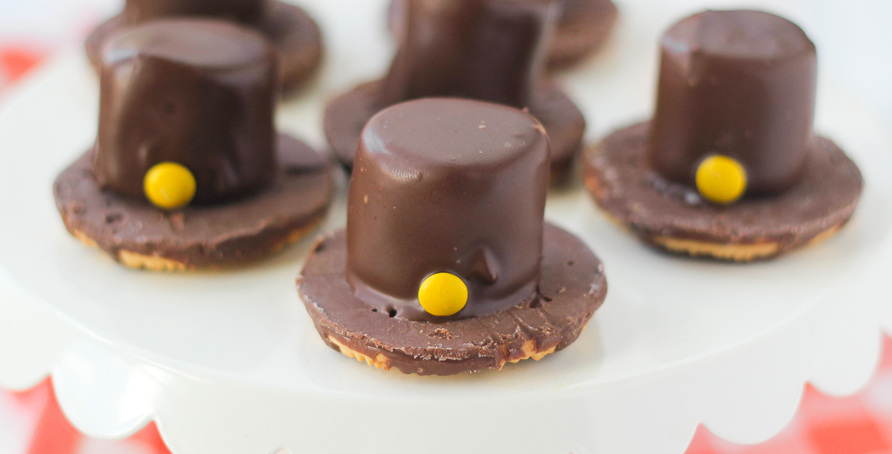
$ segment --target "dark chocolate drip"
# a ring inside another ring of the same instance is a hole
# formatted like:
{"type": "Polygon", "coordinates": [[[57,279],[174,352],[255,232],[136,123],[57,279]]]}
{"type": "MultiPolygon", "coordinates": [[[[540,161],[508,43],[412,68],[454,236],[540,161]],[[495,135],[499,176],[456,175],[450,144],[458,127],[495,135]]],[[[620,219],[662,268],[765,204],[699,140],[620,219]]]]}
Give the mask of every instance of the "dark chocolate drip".
{"type": "Polygon", "coordinates": [[[440,96],[455,96],[525,107],[540,76],[545,62],[548,40],[558,19],[559,7],[556,0],[408,0],[405,4],[400,46],[385,81],[381,101],[383,107],[406,100],[440,96]]]}
{"type": "Polygon", "coordinates": [[[417,302],[418,287],[429,274],[450,272],[462,278],[469,287],[469,303],[454,319],[492,313],[534,298],[539,279],[542,244],[544,206],[549,172],[549,143],[542,127],[531,115],[513,108],[477,101],[454,99],[425,99],[400,104],[380,112],[366,125],[354,166],[348,209],[348,279],[361,298],[385,313],[394,308],[398,317],[417,320],[430,319],[417,302]]]}
{"type": "Polygon", "coordinates": [[[674,26],[663,36],[661,69],[649,160],[652,166],[668,179],[693,185],[696,168],[705,156],[716,154],[729,156],[743,163],[748,175],[748,194],[774,194],[786,190],[799,180],[805,164],[808,145],[813,139],[813,123],[817,72],[815,47],[800,28],[787,20],[767,13],[752,11],[708,11],[686,18],[674,26]]]}
{"type": "Polygon", "coordinates": [[[268,0],[127,0],[124,9],[124,14],[128,24],[133,25],[163,18],[178,16],[198,16],[213,17],[249,23],[255,22],[264,16],[270,3],[268,0]]]}
{"type": "Polygon", "coordinates": [[[195,203],[224,201],[259,189],[270,183],[275,173],[275,134],[273,120],[277,81],[277,56],[271,45],[259,34],[223,21],[178,19],[157,21],[130,29],[116,36],[105,47],[102,57],[99,129],[94,175],[102,187],[135,197],[143,197],[143,177],[154,164],[171,161],[184,165],[195,175],[198,184],[195,203]]]}

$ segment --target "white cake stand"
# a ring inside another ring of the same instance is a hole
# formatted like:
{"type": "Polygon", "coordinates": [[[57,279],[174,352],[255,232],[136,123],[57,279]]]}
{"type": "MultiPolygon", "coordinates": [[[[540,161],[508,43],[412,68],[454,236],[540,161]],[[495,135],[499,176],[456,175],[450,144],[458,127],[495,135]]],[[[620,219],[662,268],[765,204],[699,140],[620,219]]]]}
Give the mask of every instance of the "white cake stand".
{"type": "MultiPolygon", "coordinates": [[[[700,423],[719,436],[735,442],[759,442],[779,430],[793,415],[806,381],[831,394],[851,394],[867,381],[877,362],[881,328],[892,328],[892,156],[889,143],[868,113],[840,89],[824,80],[819,93],[818,130],[839,142],[860,165],[868,185],[854,220],[830,242],[767,263],[732,265],[670,257],[647,248],[606,221],[579,187],[550,195],[546,217],[580,236],[605,261],[610,288],[608,299],[580,339],[568,349],[537,363],[510,365],[502,371],[446,378],[410,376],[368,368],[328,349],[318,337],[297,296],[293,283],[311,239],[256,267],[221,273],[162,274],[127,270],[68,236],[54,207],[51,186],[56,174],[91,145],[96,129],[97,83],[78,50],[50,65],[10,97],[0,112],[3,161],[0,171],[0,385],[24,390],[51,374],[64,413],[87,435],[125,437],[154,419],[174,454],[225,454],[270,453],[284,447],[294,453],[509,453],[518,454],[617,453],[680,454],[700,423]]],[[[657,35],[681,13],[646,2],[624,6],[624,21],[612,48],[595,62],[566,78],[567,88],[597,122],[590,139],[648,115],[653,92],[657,35]]],[[[281,110],[280,126],[321,145],[320,112],[325,98],[385,69],[389,54],[382,13],[385,0],[321,0],[308,5],[327,29],[330,58],[318,86],[281,110]]],[[[323,230],[328,231],[345,223],[343,189],[323,230]]]]}

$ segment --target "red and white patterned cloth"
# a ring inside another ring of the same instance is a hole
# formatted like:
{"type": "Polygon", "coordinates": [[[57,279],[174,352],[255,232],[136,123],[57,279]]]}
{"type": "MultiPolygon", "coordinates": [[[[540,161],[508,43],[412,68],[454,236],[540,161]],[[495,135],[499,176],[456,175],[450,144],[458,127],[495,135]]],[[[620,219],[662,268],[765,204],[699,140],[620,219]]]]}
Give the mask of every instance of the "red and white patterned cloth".
{"type": "MultiPolygon", "coordinates": [[[[717,438],[701,427],[697,432],[686,454],[892,454],[892,340],[886,340],[882,364],[875,378],[864,391],[852,397],[839,399],[826,396],[809,387],[806,391],[800,410],[787,428],[767,442],[751,446],[734,445],[717,438]]],[[[31,390],[19,393],[0,390],[0,453],[13,454],[170,454],[153,423],[126,440],[99,440],[84,436],[68,423],[58,406],[50,382],[46,381],[31,390]]],[[[35,42],[0,33],[0,102],[5,91],[44,60],[55,46],[46,42],[35,42]]],[[[76,29],[87,30],[89,26],[81,22],[76,29]]],[[[89,17],[97,17],[95,10],[89,17]]],[[[18,4],[31,4],[32,0],[18,4]]]]}
{"type": "Polygon", "coordinates": [[[881,364],[874,378],[864,390],[853,396],[845,398],[835,398],[822,394],[810,386],[806,390],[799,409],[793,420],[783,431],[766,442],[758,445],[744,446],[728,443],[716,437],[700,426],[686,454],[892,454],[892,339],[886,338],[881,364]]]}
{"type": "Polygon", "coordinates": [[[55,399],[51,383],[47,380],[31,390],[22,393],[0,392],[0,452],[11,454],[171,454],[163,442],[154,424],[150,424],[133,436],[125,440],[102,440],[84,436],[68,423],[55,399]]]}
{"type": "MultiPolygon", "coordinates": [[[[781,433],[764,443],[756,445],[736,445],[717,438],[701,427],[697,432],[686,454],[892,454],[892,339],[887,339],[884,348],[884,356],[878,372],[866,389],[854,396],[846,398],[828,397],[809,387],[806,391],[799,410],[793,420],[781,433]]],[[[153,423],[130,438],[123,440],[100,440],[84,436],[68,423],[56,402],[51,383],[47,380],[31,390],[19,393],[0,390],[0,452],[8,454],[170,454],[153,423]]]]}
{"type": "Polygon", "coordinates": [[[42,60],[45,53],[39,49],[22,46],[0,46],[0,91],[22,77],[34,67],[42,60]]]}

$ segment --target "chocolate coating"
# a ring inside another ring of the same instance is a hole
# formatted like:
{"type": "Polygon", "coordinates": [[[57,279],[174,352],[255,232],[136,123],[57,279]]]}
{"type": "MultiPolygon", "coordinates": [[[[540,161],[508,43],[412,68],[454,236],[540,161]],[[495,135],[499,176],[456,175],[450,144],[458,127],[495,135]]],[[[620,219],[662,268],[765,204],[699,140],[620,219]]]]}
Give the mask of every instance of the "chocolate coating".
{"type": "Polygon", "coordinates": [[[662,37],[662,55],[658,94],[649,159],[652,166],[665,177],[671,180],[693,185],[697,166],[707,155],[718,154],[729,156],[742,163],[748,175],[748,194],[777,194],[797,184],[806,164],[808,144],[813,138],[817,64],[815,46],[798,26],[780,17],[758,11],[707,11],[681,20],[662,37]]]}
{"type": "Polygon", "coordinates": [[[324,124],[326,135],[336,154],[345,166],[352,167],[363,125],[378,111],[396,103],[427,97],[456,97],[499,103],[529,110],[543,125],[552,139],[552,167],[556,181],[570,165],[581,144],[586,125],[583,115],[566,95],[552,84],[540,80],[546,56],[548,38],[552,35],[559,11],[556,0],[406,0],[404,18],[399,47],[388,74],[383,80],[361,85],[331,102],[326,109],[324,124]]]}
{"type": "Polygon", "coordinates": [[[378,367],[422,375],[448,375],[492,369],[499,370],[507,363],[531,358],[538,359],[547,354],[565,349],[576,340],[594,313],[603,304],[607,291],[607,283],[602,263],[578,238],[550,224],[545,224],[539,286],[536,297],[496,313],[458,320],[435,322],[406,320],[370,306],[356,295],[346,279],[347,241],[343,229],[320,239],[307,261],[297,282],[300,296],[322,339],[331,347],[346,353],[339,344],[368,358],[378,367]]]}
{"type": "Polygon", "coordinates": [[[256,30],[272,41],[280,57],[279,68],[282,88],[286,91],[295,89],[315,72],[322,58],[322,38],[320,29],[313,19],[300,7],[274,0],[128,0],[122,13],[99,25],[88,37],[85,45],[88,58],[98,73],[102,67],[102,52],[106,42],[116,34],[130,27],[141,25],[156,20],[182,18],[227,20],[256,30]]]}
{"type": "Polygon", "coordinates": [[[610,0],[561,0],[562,11],[557,30],[549,46],[548,68],[554,70],[566,68],[579,62],[600,49],[606,42],[614,28],[619,14],[617,6],[610,0]]]}
{"type": "Polygon", "coordinates": [[[275,148],[276,137],[273,122],[277,85],[277,53],[260,34],[224,21],[204,20],[167,19],[153,22],[126,30],[108,43],[102,57],[99,130],[93,172],[101,187],[134,197],[144,197],[142,184],[145,173],[155,164],[170,161],[184,165],[195,175],[197,182],[196,203],[223,202],[261,189],[272,181],[276,171],[275,148]]]}
{"type": "Polygon", "coordinates": [[[366,125],[357,154],[349,196],[347,229],[348,247],[347,278],[362,300],[386,313],[395,308],[397,317],[414,320],[431,319],[421,308],[417,300],[418,287],[426,277],[439,272],[449,272],[463,279],[469,288],[468,306],[452,318],[464,318],[497,312],[535,296],[542,254],[542,225],[549,170],[549,144],[542,125],[527,113],[507,106],[462,99],[422,99],[397,105],[377,113],[366,125]]]}
{"type": "Polygon", "coordinates": [[[255,21],[264,15],[271,2],[267,0],[127,0],[124,9],[124,14],[130,24],[138,24],[154,20],[171,17],[192,15],[199,16],[211,16],[249,23],[255,21]]]}
{"type": "Polygon", "coordinates": [[[330,159],[291,137],[280,135],[277,140],[276,155],[279,164],[268,186],[264,191],[223,204],[207,205],[191,205],[179,210],[167,212],[159,210],[145,201],[102,190],[93,177],[92,164],[95,149],[84,154],[57,177],[54,187],[56,204],[68,230],[83,241],[96,245],[116,261],[126,262],[126,254],[136,254],[153,259],[157,258],[176,263],[176,269],[231,267],[262,258],[307,234],[324,217],[334,190],[330,159]]]}
{"type": "MultiPolygon", "coordinates": [[[[548,49],[547,68],[553,70],[562,69],[577,63],[602,47],[613,29],[618,15],[617,6],[610,0],[559,0],[560,18],[557,28],[549,43],[548,49]]],[[[401,40],[406,28],[405,16],[407,0],[393,0],[388,7],[388,23],[396,38],[401,40]]]]}
{"type": "Polygon", "coordinates": [[[558,15],[558,4],[553,0],[408,0],[405,6],[402,40],[384,83],[381,102],[385,106],[406,100],[438,96],[456,96],[494,102],[521,107],[525,106],[541,74],[547,48],[547,40],[552,33],[558,15]]]}
{"type": "MultiPolygon", "coordinates": [[[[834,233],[852,217],[862,192],[864,183],[860,171],[838,146],[828,139],[815,137],[807,143],[806,162],[800,179],[784,193],[770,197],[748,198],[729,206],[715,206],[702,200],[696,190],[685,184],[669,181],[649,165],[646,152],[651,148],[651,123],[641,123],[613,133],[596,146],[586,149],[581,158],[586,185],[601,208],[648,243],[660,248],[665,248],[665,239],[691,240],[703,244],[746,248],[756,246],[763,252],[751,257],[717,257],[727,259],[744,260],[773,257],[834,233]]],[[[684,251],[697,255],[696,251],[684,251]]]]}
{"type": "MultiPolygon", "coordinates": [[[[586,126],[586,120],[582,113],[563,91],[553,84],[540,81],[529,103],[528,110],[546,128],[551,146],[551,160],[552,178],[555,182],[565,175],[581,145],[586,126]]],[[[374,81],[358,86],[353,90],[333,100],[326,108],[324,120],[324,127],[327,140],[340,161],[348,168],[352,168],[361,133],[366,123],[380,108],[377,102],[381,81],[374,81]]]]}

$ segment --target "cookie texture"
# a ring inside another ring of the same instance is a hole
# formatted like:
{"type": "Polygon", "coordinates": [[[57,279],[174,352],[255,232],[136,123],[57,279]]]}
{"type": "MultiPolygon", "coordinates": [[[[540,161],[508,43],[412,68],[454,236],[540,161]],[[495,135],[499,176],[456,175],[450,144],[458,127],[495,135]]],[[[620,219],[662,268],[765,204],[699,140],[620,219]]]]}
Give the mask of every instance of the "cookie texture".
{"type": "Polygon", "coordinates": [[[651,168],[647,161],[651,123],[645,122],[615,132],[596,145],[588,148],[582,153],[582,171],[586,186],[599,206],[614,220],[651,245],[673,253],[742,262],[775,257],[798,247],[823,241],[839,230],[853,215],[863,190],[863,178],[855,163],[830,139],[816,137],[810,142],[807,163],[801,179],[790,189],[776,196],[748,197],[730,206],[717,206],[704,201],[694,188],[666,180],[651,168]]]}
{"type": "Polygon", "coordinates": [[[508,309],[493,314],[439,322],[407,320],[397,317],[396,311],[383,311],[372,307],[357,297],[345,278],[346,260],[346,237],[343,229],[320,239],[307,261],[297,283],[300,296],[322,339],[332,348],[347,356],[381,369],[395,368],[406,374],[433,375],[448,375],[492,369],[499,370],[507,363],[514,363],[527,359],[538,360],[549,354],[562,350],[575,341],[606,296],[607,286],[603,264],[577,237],[546,223],[540,284],[536,294],[508,309]]]}
{"type": "Polygon", "coordinates": [[[276,179],[266,188],[258,193],[224,203],[188,206],[176,211],[161,211],[144,200],[125,197],[101,189],[92,174],[93,150],[88,151],[58,176],[54,185],[55,200],[66,227],[70,233],[87,245],[98,247],[121,264],[133,268],[161,271],[181,271],[190,269],[230,267],[255,261],[279,250],[309,233],[319,224],[327,211],[334,189],[334,181],[329,160],[301,142],[286,136],[280,136],[278,149],[279,169],[276,179]]]}

